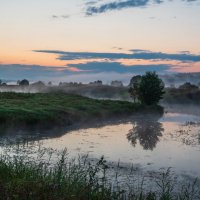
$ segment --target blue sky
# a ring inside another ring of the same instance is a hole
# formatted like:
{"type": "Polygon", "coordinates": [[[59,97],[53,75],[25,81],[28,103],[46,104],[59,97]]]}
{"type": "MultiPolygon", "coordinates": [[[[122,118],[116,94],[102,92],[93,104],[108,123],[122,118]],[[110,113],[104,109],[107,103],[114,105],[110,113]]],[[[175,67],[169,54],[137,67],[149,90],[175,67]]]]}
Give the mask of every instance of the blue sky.
{"type": "Polygon", "coordinates": [[[146,72],[144,71],[154,70],[162,74],[182,72],[200,72],[200,0],[72,0],[0,0],[0,23],[1,27],[0,48],[0,79],[16,80],[24,78],[35,80],[41,79],[46,80],[79,81],[91,81],[97,79],[103,79],[106,81],[113,79],[125,80],[135,74],[141,74],[146,72]]]}

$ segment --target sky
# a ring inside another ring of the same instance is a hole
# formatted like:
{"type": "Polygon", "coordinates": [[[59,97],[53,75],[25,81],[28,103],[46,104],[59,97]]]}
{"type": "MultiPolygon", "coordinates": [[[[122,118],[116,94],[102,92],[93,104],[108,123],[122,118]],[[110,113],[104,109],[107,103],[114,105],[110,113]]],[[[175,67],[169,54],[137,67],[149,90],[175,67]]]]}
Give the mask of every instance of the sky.
{"type": "Polygon", "coordinates": [[[108,82],[114,80],[119,80],[126,81],[136,74],[143,74],[147,71],[155,71],[160,74],[200,72],[200,0],[70,0],[0,0],[0,79],[7,80],[17,80],[25,78],[31,80],[58,81],[72,81],[87,82],[94,81],[99,79],[108,82]]]}

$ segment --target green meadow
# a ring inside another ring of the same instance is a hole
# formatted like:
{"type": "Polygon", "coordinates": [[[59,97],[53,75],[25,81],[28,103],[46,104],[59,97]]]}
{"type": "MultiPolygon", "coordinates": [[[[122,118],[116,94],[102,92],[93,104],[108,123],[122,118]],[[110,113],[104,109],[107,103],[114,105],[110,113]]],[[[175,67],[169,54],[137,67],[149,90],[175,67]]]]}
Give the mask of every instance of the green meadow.
{"type": "Polygon", "coordinates": [[[136,111],[140,110],[143,106],[129,102],[123,101],[101,100],[97,100],[77,95],[68,94],[60,93],[38,93],[34,94],[16,93],[0,93],[0,122],[2,126],[2,124],[11,126],[14,125],[34,126],[39,125],[43,126],[62,125],[68,125],[73,124],[77,122],[83,122],[89,120],[96,120],[111,117],[130,115],[136,111]]]}

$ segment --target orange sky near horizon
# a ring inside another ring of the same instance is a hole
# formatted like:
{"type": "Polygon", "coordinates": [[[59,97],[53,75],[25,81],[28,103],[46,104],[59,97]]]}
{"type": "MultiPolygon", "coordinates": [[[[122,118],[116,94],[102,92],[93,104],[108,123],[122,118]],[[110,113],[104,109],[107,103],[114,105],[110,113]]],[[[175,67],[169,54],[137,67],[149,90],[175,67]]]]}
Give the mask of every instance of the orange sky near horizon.
{"type": "MultiPolygon", "coordinates": [[[[61,0],[57,1],[53,0],[15,0],[11,1],[5,0],[0,0],[0,22],[1,26],[0,49],[0,65],[5,64],[38,65],[45,67],[53,67],[58,70],[65,68],[75,73],[80,71],[77,64],[85,64],[88,62],[104,62],[106,59],[91,59],[61,60],[57,59],[60,55],[36,52],[32,50],[54,50],[74,52],[129,53],[131,49],[138,49],[149,50],[153,52],[160,52],[168,54],[176,54],[182,51],[188,51],[192,54],[196,55],[200,55],[200,28],[199,24],[200,14],[199,10],[200,6],[198,0],[190,1],[188,0],[184,1],[180,0],[176,1],[162,1],[162,3],[157,3],[157,1],[149,0],[147,6],[132,7],[105,12],[90,16],[86,16],[89,0],[77,0],[71,1],[61,0]]],[[[109,60],[105,62],[118,62],[126,67],[137,65],[172,65],[171,72],[200,72],[200,62],[184,62],[172,60],[119,59],[109,60]]],[[[109,3],[106,0],[93,5],[98,7],[98,4],[109,3]]]]}
{"type": "MultiPolygon", "coordinates": [[[[57,59],[59,55],[53,54],[47,54],[29,51],[24,51],[24,52],[23,56],[19,51],[19,54],[13,53],[13,55],[2,55],[1,53],[0,60],[0,64],[11,64],[32,65],[38,65],[46,67],[53,67],[59,71],[59,70],[63,70],[63,66],[64,67],[70,71],[75,72],[79,72],[83,70],[81,70],[75,67],[73,67],[67,66],[71,64],[76,65],[81,64],[85,64],[89,62],[103,62],[106,60],[104,59],[87,59],[65,60],[61,60],[57,59]]],[[[114,61],[108,61],[111,62],[118,62],[120,63],[126,67],[133,67],[139,65],[151,65],[157,64],[164,65],[170,65],[175,66],[169,71],[174,72],[180,72],[184,73],[195,72],[199,72],[200,70],[200,62],[188,62],[190,63],[171,60],[154,60],[134,59],[117,59],[114,61]]]]}

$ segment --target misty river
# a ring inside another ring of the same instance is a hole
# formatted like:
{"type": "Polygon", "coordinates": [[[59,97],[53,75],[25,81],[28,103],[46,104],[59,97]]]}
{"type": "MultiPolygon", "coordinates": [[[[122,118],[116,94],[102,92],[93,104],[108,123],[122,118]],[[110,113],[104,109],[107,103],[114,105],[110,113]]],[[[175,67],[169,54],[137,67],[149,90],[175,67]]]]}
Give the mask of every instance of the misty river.
{"type": "Polygon", "coordinates": [[[134,116],[127,120],[126,121],[120,120],[114,123],[102,124],[100,122],[96,125],[91,127],[82,127],[66,131],[66,133],[55,135],[46,135],[36,132],[29,134],[18,134],[16,137],[11,134],[6,134],[1,136],[1,151],[8,145],[11,146],[16,144],[16,141],[25,140],[26,137],[29,138],[27,144],[24,148],[30,150],[30,144],[37,146],[38,142],[43,148],[49,148],[59,150],[66,148],[71,157],[88,154],[91,159],[98,159],[103,155],[110,164],[115,165],[120,162],[124,166],[133,166],[140,171],[144,172],[149,171],[158,171],[161,169],[166,169],[170,167],[177,175],[191,178],[200,177],[200,123],[200,116],[194,112],[190,113],[186,112],[178,112],[172,108],[173,109],[165,109],[165,113],[160,116],[147,114],[134,116]],[[38,136],[36,138],[30,136],[34,134],[38,136]],[[6,142],[8,141],[13,141],[10,143],[6,142]]]}

